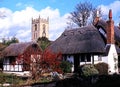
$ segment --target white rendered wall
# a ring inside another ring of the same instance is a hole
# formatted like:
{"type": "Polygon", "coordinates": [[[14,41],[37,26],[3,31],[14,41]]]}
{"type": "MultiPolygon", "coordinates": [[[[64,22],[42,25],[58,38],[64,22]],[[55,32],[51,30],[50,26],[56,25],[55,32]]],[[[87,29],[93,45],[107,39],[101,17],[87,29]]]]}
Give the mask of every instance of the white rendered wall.
{"type": "Polygon", "coordinates": [[[114,44],[110,44],[110,51],[109,49],[107,60],[108,58],[108,66],[109,64],[108,68],[110,68],[108,70],[109,74],[118,73],[118,57],[116,49],[114,44]]]}

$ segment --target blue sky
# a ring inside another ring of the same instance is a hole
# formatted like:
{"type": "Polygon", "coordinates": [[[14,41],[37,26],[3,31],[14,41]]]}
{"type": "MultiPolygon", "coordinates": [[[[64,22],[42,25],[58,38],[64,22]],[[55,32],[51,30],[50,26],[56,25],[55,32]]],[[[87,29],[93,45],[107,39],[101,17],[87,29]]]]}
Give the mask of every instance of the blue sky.
{"type": "Polygon", "coordinates": [[[102,10],[104,15],[107,15],[110,8],[113,12],[113,18],[115,22],[116,26],[120,20],[119,18],[120,10],[120,0],[0,0],[0,12],[1,16],[0,21],[0,39],[5,37],[6,38],[12,38],[10,37],[15,36],[22,42],[32,41],[31,40],[31,18],[35,18],[39,17],[39,15],[44,18],[46,18],[49,16],[50,21],[49,32],[50,36],[49,37],[50,40],[54,40],[58,38],[65,29],[67,26],[66,22],[68,21],[67,18],[68,17],[70,12],[74,11],[76,5],[80,2],[90,1],[93,5],[93,6],[97,7],[101,7],[102,10]]]}
{"type": "Polygon", "coordinates": [[[79,2],[83,2],[88,1],[92,3],[94,5],[92,6],[97,6],[102,4],[104,5],[108,5],[115,1],[116,0],[10,0],[12,1],[6,0],[0,0],[0,7],[6,7],[12,10],[13,11],[22,10],[26,8],[28,6],[35,8],[36,10],[40,10],[49,6],[50,7],[54,8],[52,9],[56,9],[56,8],[60,10],[62,16],[63,15],[66,13],[73,11],[77,3],[78,4],[79,2]]]}
{"type": "Polygon", "coordinates": [[[80,0],[70,0],[72,1],[68,0],[10,0],[12,1],[6,0],[1,0],[0,5],[0,7],[6,7],[12,10],[13,11],[22,10],[29,6],[35,8],[33,9],[39,10],[43,9],[49,6],[50,7],[54,9],[56,9],[56,8],[60,10],[61,14],[61,15],[65,15],[64,14],[69,12],[73,10],[75,5],[78,3],[79,3],[80,0]]]}

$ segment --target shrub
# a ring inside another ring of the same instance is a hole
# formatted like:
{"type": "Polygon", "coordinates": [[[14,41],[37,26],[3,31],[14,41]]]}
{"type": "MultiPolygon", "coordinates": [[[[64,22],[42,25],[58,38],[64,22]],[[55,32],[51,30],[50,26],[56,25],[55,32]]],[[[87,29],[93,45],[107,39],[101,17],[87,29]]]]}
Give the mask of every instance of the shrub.
{"type": "Polygon", "coordinates": [[[81,71],[82,75],[87,77],[88,76],[97,75],[99,73],[97,69],[92,65],[83,65],[85,66],[81,67],[81,71]]]}
{"type": "Polygon", "coordinates": [[[97,63],[99,64],[95,64],[95,68],[98,70],[100,75],[107,75],[108,73],[108,64],[106,63],[97,63]]]}
{"type": "Polygon", "coordinates": [[[71,72],[72,64],[71,63],[67,61],[63,61],[60,65],[61,68],[64,73],[68,73],[71,72]]]}

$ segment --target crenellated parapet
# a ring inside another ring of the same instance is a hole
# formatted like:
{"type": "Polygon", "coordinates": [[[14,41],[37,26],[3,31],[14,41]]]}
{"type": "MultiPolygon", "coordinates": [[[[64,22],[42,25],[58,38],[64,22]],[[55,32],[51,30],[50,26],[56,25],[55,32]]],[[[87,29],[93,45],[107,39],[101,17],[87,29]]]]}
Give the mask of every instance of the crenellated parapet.
{"type": "Polygon", "coordinates": [[[49,23],[49,16],[47,19],[41,18],[40,17],[35,19],[32,18],[32,23],[35,24],[40,22],[45,23],[49,23]]]}
{"type": "Polygon", "coordinates": [[[34,24],[39,23],[39,19],[32,19],[32,24],[34,24]]]}

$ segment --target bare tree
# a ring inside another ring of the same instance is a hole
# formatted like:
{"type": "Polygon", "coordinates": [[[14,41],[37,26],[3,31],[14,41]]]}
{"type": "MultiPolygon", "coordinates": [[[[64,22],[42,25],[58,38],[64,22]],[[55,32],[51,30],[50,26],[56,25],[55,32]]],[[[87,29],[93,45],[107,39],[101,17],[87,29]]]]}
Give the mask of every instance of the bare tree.
{"type": "Polygon", "coordinates": [[[71,20],[71,16],[68,16],[67,20],[68,19],[67,23],[68,27],[67,25],[66,30],[71,29],[74,27],[75,23],[71,20]]]}
{"type": "Polygon", "coordinates": [[[72,14],[71,19],[71,20],[80,27],[82,26],[86,26],[87,24],[87,20],[89,17],[94,8],[93,7],[91,3],[90,2],[86,2],[82,3],[80,1],[80,3],[76,5],[76,7],[75,11],[71,12],[71,16],[72,14]]]}

